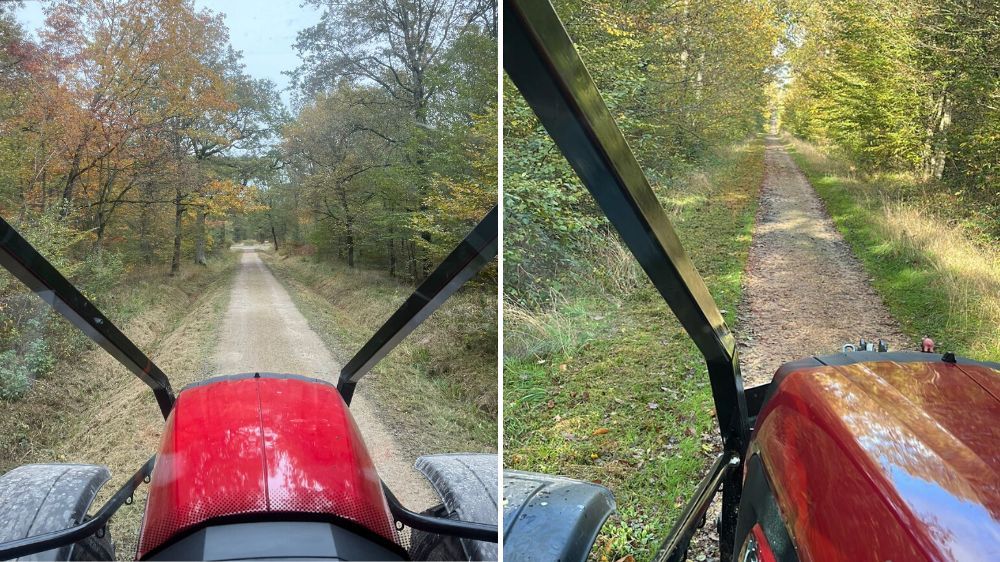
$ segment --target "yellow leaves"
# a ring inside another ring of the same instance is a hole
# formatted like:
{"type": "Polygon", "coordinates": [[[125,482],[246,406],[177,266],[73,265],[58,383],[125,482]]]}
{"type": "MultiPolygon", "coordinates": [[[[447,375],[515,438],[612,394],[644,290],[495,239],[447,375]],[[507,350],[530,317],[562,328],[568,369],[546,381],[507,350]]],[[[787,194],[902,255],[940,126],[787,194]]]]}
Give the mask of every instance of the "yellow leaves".
{"type": "Polygon", "coordinates": [[[246,186],[228,179],[209,179],[193,198],[192,205],[201,207],[207,210],[208,214],[216,216],[221,216],[232,213],[241,214],[247,214],[268,208],[260,202],[258,188],[254,186],[246,186]]]}
{"type": "Polygon", "coordinates": [[[432,233],[431,242],[416,240],[417,244],[428,249],[439,259],[484,216],[498,202],[496,113],[485,111],[473,117],[472,134],[464,137],[460,149],[467,159],[468,169],[465,173],[449,175],[435,174],[431,182],[432,187],[424,201],[426,212],[415,215],[412,220],[415,228],[420,231],[432,233]]]}

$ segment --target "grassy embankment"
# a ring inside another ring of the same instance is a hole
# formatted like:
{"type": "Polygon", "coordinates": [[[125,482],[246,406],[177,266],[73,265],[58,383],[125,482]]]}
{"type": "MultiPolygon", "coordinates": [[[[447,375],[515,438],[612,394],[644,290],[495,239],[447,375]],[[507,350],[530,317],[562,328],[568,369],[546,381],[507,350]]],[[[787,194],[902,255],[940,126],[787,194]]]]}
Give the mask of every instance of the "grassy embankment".
{"type": "MultiPolygon", "coordinates": [[[[157,450],[163,422],[151,390],[101,349],[79,337],[80,353],[57,363],[49,374],[34,381],[30,390],[18,400],[0,402],[0,473],[22,464],[37,462],[75,462],[107,465],[112,471],[112,480],[106,484],[97,500],[99,506],[157,450]]],[[[218,324],[226,306],[236,256],[227,253],[204,267],[186,266],[179,277],[169,278],[163,268],[138,268],[102,300],[104,313],[167,373],[175,390],[208,374],[218,324]]],[[[133,559],[147,486],[139,487],[134,504],[123,506],[111,521],[110,528],[119,559],[133,559]]]]}
{"type": "MultiPolygon", "coordinates": [[[[375,392],[382,408],[392,408],[391,417],[406,437],[404,443],[414,453],[471,451],[497,451],[497,389],[496,385],[497,345],[497,309],[494,288],[475,287],[462,290],[448,301],[377,366],[362,382],[358,392],[375,392]]],[[[286,287],[297,307],[339,360],[345,362],[362,346],[412,292],[413,288],[398,282],[379,272],[356,270],[307,257],[268,254],[263,256],[268,265],[286,287]]]]}
{"type": "Polygon", "coordinates": [[[980,360],[1000,361],[1000,240],[995,236],[1000,230],[999,218],[981,210],[987,206],[980,207],[941,187],[923,183],[904,175],[861,177],[853,172],[848,162],[828,155],[811,144],[792,138],[786,138],[792,156],[823,200],[834,223],[865,267],[890,311],[901,323],[904,330],[916,339],[927,333],[933,337],[941,350],[980,360]]]}
{"type": "MultiPolygon", "coordinates": [[[[717,451],[718,441],[710,388],[703,359],[658,294],[616,239],[611,238],[587,252],[601,278],[576,270],[548,310],[529,310],[505,302],[504,416],[505,465],[510,468],[546,472],[602,483],[615,493],[619,515],[604,526],[593,553],[598,560],[616,560],[629,555],[646,560],[660,543],[717,451]]],[[[732,327],[735,317],[763,174],[763,145],[758,141],[726,152],[699,173],[660,195],[684,245],[732,327]]]]}

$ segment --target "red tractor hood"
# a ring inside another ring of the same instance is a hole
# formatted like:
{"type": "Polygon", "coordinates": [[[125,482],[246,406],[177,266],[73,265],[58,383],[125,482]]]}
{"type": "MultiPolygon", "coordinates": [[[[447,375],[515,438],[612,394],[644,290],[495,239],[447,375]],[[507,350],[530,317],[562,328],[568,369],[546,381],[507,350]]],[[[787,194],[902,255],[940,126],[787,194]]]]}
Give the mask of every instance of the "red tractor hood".
{"type": "Polygon", "coordinates": [[[1000,372],[991,365],[963,361],[948,364],[933,356],[900,353],[878,360],[879,355],[863,354],[872,360],[850,361],[851,354],[795,362],[780,369],[770,390],[771,396],[757,420],[753,447],[763,458],[791,532],[805,560],[1000,560],[1000,372]]]}
{"type": "Polygon", "coordinates": [[[209,380],[181,391],[168,419],[152,477],[137,555],[140,559],[190,531],[215,522],[240,522],[250,520],[280,520],[303,517],[330,520],[358,529],[390,544],[399,542],[375,467],[346,405],[332,384],[301,377],[278,375],[239,375],[209,380]]]}

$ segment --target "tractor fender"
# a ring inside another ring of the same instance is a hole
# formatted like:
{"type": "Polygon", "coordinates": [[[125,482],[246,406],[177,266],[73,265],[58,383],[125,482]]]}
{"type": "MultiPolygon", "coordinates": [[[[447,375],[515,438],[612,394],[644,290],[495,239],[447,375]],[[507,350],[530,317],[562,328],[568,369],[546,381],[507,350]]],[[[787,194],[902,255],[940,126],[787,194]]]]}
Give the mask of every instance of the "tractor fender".
{"type": "MultiPolygon", "coordinates": [[[[415,466],[428,480],[442,500],[439,510],[451,518],[464,521],[496,525],[498,509],[497,491],[498,477],[498,457],[494,454],[461,453],[422,456],[417,459],[415,466]]],[[[453,539],[459,542],[466,560],[498,560],[498,549],[495,543],[465,539],[453,539]]]]}
{"type": "Polygon", "coordinates": [[[616,506],[612,493],[604,486],[567,478],[505,469],[503,481],[504,497],[503,520],[504,558],[521,562],[541,562],[545,561],[578,562],[586,561],[599,531],[609,516],[615,512],[616,506]]]}
{"type": "MultiPolygon", "coordinates": [[[[78,464],[32,464],[18,467],[0,477],[0,543],[65,529],[82,522],[99,490],[110,478],[110,471],[104,466],[78,464]]],[[[54,560],[63,561],[81,558],[81,553],[74,552],[82,542],[64,546],[21,558],[18,560],[54,560]]]]}

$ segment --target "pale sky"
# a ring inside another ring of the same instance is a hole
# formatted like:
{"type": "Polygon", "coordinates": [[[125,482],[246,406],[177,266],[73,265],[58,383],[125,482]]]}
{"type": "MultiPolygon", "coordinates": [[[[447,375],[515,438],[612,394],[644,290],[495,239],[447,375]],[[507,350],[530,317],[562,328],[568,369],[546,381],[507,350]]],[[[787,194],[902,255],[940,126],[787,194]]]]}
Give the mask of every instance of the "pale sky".
{"type": "MultiPolygon", "coordinates": [[[[297,32],[318,22],[321,11],[310,7],[300,7],[300,0],[195,0],[196,7],[223,13],[230,31],[232,46],[243,53],[243,61],[249,74],[257,78],[268,78],[277,84],[285,104],[289,105],[290,93],[283,90],[289,86],[289,79],[280,73],[292,70],[300,63],[293,46],[297,32]]],[[[23,8],[17,12],[17,17],[26,29],[32,32],[44,24],[43,6],[47,3],[40,0],[27,0],[23,8]]]]}

